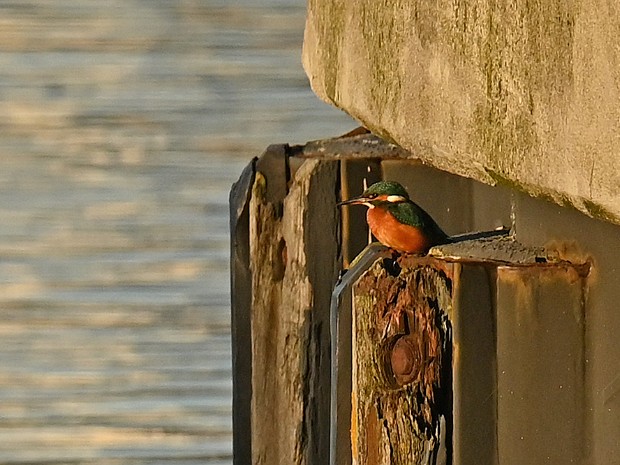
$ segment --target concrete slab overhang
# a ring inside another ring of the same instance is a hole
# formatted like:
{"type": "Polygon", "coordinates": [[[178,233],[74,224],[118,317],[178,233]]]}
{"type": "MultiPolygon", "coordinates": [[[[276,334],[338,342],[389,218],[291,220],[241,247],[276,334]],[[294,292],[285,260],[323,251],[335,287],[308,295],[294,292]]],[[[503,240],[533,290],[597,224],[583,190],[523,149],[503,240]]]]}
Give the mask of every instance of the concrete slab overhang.
{"type": "Polygon", "coordinates": [[[581,2],[522,2],[474,0],[429,3],[421,0],[404,0],[385,2],[349,0],[310,0],[309,4],[302,61],[316,95],[347,112],[375,133],[394,142],[432,166],[493,185],[503,185],[577,209],[593,217],[620,224],[620,43],[620,9],[592,0],[581,2]]]}

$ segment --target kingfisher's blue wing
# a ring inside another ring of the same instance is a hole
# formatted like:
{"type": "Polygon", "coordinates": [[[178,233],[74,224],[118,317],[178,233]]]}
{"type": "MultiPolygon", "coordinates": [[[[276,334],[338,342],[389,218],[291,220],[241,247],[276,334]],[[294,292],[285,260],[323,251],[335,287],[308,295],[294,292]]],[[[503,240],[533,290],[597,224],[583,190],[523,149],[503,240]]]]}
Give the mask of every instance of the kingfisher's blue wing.
{"type": "Polygon", "coordinates": [[[446,233],[442,230],[428,213],[419,206],[413,202],[409,201],[395,204],[388,206],[388,211],[400,222],[421,229],[438,241],[442,241],[448,237],[446,233]]]}

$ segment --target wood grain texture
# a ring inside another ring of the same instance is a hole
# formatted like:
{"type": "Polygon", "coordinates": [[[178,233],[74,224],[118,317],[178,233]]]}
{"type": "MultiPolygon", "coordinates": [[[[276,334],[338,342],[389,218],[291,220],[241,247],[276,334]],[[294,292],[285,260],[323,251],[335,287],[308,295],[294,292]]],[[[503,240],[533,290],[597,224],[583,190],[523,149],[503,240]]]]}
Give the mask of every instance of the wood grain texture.
{"type": "Polygon", "coordinates": [[[386,464],[420,464],[435,463],[440,445],[440,437],[446,421],[450,424],[451,380],[451,328],[447,316],[451,310],[451,280],[439,262],[425,257],[378,261],[356,284],[354,292],[353,363],[353,460],[362,465],[386,464]]]}
{"type": "Polygon", "coordinates": [[[257,173],[250,204],[250,250],[252,273],[252,341],[253,363],[252,388],[252,460],[254,464],[303,464],[326,463],[328,458],[329,390],[329,308],[331,292],[338,272],[338,217],[336,210],[337,163],[308,160],[297,171],[282,202],[272,203],[265,200],[266,185],[261,173],[257,173]]]}

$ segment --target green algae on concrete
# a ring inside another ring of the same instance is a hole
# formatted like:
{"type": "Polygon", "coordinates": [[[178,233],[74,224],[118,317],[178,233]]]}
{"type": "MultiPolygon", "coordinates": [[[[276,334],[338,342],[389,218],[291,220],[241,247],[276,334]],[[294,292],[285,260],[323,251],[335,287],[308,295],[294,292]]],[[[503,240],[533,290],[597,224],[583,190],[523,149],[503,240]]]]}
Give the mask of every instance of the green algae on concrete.
{"type": "Polygon", "coordinates": [[[602,205],[596,203],[586,198],[582,198],[570,196],[563,192],[547,189],[541,189],[540,186],[505,177],[499,173],[487,169],[487,173],[492,180],[494,185],[501,186],[527,193],[532,197],[551,202],[569,209],[587,213],[591,217],[603,220],[612,223],[620,224],[620,217],[610,209],[602,205]]]}
{"type": "MultiPolygon", "coordinates": [[[[313,48],[318,54],[311,65],[318,67],[314,76],[310,76],[311,81],[320,78],[327,94],[335,97],[330,101],[336,105],[337,99],[338,63],[343,44],[344,20],[344,10],[339,2],[324,3],[320,0],[308,0],[308,22],[313,21],[314,38],[318,41],[313,48]],[[321,14],[311,17],[312,13],[320,10],[321,14]]],[[[304,43],[309,41],[310,30],[306,28],[304,43]]]]}
{"type": "Polygon", "coordinates": [[[303,59],[314,92],[354,117],[376,133],[402,146],[432,166],[494,185],[494,176],[512,182],[527,193],[568,203],[588,215],[620,223],[620,71],[620,9],[591,0],[579,2],[557,0],[517,2],[506,0],[440,0],[431,3],[420,0],[375,1],[337,0],[312,0],[309,4],[303,59]]]}

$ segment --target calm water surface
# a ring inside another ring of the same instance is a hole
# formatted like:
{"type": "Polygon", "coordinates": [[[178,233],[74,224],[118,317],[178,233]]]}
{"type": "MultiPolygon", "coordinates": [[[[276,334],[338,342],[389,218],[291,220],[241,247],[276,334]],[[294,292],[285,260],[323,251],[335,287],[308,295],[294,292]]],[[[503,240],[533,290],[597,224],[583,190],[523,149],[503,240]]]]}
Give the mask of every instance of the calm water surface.
{"type": "Polygon", "coordinates": [[[92,0],[40,0],[0,3],[0,463],[221,464],[231,463],[231,381],[228,268],[228,189],[248,160],[273,142],[299,142],[339,134],[356,126],[350,119],[313,97],[299,62],[305,10],[304,1],[92,0]]]}

